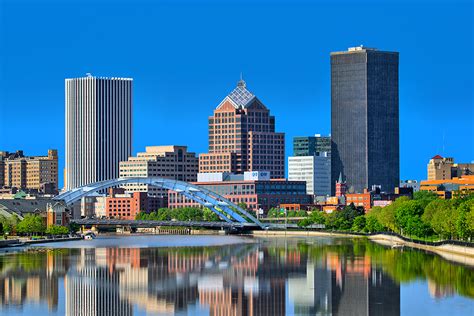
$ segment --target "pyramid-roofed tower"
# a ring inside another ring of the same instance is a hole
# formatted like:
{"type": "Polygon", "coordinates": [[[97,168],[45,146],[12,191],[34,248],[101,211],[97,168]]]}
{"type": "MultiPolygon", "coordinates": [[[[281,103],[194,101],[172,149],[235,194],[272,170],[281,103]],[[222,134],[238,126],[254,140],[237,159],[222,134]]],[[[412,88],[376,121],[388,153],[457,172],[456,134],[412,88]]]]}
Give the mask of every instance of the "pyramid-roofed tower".
{"type": "Polygon", "coordinates": [[[270,171],[272,178],[284,178],[285,163],[284,154],[284,133],[275,133],[275,117],[270,115],[269,109],[251,92],[247,88],[246,82],[241,78],[234,89],[224,98],[216,108],[213,115],[209,117],[209,154],[200,154],[200,173],[207,173],[224,172],[241,173],[248,171],[270,171]]]}

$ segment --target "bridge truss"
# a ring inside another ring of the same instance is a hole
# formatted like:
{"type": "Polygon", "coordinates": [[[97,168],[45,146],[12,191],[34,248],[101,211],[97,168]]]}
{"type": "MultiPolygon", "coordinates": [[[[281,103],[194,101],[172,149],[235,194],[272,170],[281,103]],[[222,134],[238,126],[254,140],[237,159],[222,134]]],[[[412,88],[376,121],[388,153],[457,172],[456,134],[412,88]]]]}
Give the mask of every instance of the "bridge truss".
{"type": "Polygon", "coordinates": [[[84,197],[105,189],[131,183],[136,184],[145,184],[160,188],[174,191],[209,209],[220,217],[224,221],[230,224],[238,222],[242,224],[249,223],[258,225],[261,229],[266,227],[250,213],[217,193],[196,185],[181,181],[156,177],[123,177],[120,178],[102,181],[83,186],[64,192],[53,198],[55,201],[63,201],[66,205],[70,205],[80,200],[84,197]]]}

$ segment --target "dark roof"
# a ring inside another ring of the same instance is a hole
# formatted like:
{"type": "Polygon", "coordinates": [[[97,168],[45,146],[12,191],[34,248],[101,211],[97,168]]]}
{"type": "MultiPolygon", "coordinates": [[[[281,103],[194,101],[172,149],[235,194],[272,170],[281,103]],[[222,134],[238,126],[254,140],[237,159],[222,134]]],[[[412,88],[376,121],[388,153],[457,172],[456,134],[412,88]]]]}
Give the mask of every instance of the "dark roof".
{"type": "Polygon", "coordinates": [[[6,209],[7,211],[16,213],[21,214],[33,213],[37,211],[41,212],[45,212],[47,208],[47,204],[55,202],[50,199],[40,198],[42,199],[0,199],[0,208],[6,209]]]}
{"type": "Polygon", "coordinates": [[[437,156],[432,157],[432,159],[443,159],[443,157],[439,155],[435,155],[437,156]]]}

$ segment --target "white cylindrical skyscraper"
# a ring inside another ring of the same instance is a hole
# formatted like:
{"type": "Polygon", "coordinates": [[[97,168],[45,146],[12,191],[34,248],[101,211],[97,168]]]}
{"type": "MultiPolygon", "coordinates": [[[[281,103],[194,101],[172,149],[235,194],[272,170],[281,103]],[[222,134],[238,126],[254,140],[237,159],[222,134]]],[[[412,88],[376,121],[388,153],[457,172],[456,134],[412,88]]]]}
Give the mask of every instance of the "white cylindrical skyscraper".
{"type": "Polygon", "coordinates": [[[132,150],[132,78],[104,78],[87,75],[84,78],[65,79],[65,126],[66,156],[64,187],[68,190],[94,182],[110,179],[117,178],[119,174],[119,162],[127,160],[132,150]]]}

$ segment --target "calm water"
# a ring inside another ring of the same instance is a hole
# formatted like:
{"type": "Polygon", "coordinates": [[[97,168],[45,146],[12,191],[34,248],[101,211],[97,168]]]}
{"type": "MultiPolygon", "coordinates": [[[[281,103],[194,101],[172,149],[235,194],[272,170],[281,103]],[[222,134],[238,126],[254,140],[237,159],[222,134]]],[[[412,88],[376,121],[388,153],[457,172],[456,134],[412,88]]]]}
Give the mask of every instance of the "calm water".
{"type": "Polygon", "coordinates": [[[389,249],[364,240],[324,238],[287,238],[257,239],[228,236],[128,236],[124,237],[101,237],[96,240],[39,245],[18,253],[0,254],[0,314],[7,315],[257,315],[474,315],[474,269],[450,263],[434,255],[415,250],[389,249]]]}

